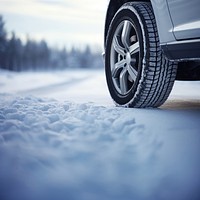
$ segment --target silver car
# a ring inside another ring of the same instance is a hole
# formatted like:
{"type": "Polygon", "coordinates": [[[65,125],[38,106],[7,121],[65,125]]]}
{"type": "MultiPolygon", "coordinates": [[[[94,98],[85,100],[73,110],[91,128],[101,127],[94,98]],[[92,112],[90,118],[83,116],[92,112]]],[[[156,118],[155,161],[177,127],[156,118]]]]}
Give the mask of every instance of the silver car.
{"type": "Polygon", "coordinates": [[[107,12],[105,26],[105,69],[108,88],[111,96],[116,104],[121,106],[142,108],[147,107],[157,107],[163,104],[168,97],[172,89],[175,80],[200,80],[200,0],[148,0],[144,1],[114,0],[110,0],[107,12]]]}

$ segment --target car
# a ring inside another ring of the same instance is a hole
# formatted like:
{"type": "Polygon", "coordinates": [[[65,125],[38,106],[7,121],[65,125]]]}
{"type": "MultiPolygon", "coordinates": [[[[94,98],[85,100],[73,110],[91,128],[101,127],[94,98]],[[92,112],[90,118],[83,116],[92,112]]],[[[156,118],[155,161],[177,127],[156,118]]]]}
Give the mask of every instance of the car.
{"type": "Polygon", "coordinates": [[[200,4],[199,0],[149,0],[143,1],[137,0],[133,1],[127,0],[110,0],[107,10],[105,22],[104,45],[105,50],[104,57],[106,79],[109,92],[115,104],[119,106],[141,108],[152,107],[159,107],[166,101],[173,87],[175,80],[200,80],[200,11],[199,13],[200,4]]]}

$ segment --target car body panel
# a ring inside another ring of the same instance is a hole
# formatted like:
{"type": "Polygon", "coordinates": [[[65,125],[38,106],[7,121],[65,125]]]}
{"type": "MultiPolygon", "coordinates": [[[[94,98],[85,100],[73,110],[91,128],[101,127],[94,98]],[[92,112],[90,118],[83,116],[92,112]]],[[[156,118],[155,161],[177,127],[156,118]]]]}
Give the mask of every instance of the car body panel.
{"type": "Polygon", "coordinates": [[[200,14],[199,10],[200,6],[200,0],[190,0],[192,1],[184,0],[167,0],[169,8],[169,10],[173,24],[173,29],[170,30],[173,31],[175,36],[177,40],[189,39],[193,39],[200,38],[200,14]]]}
{"type": "Polygon", "coordinates": [[[155,18],[156,16],[156,21],[159,34],[160,42],[161,44],[165,44],[169,42],[173,42],[177,40],[176,39],[173,33],[173,31],[170,31],[173,29],[173,25],[169,11],[168,7],[167,0],[151,0],[151,2],[154,12],[155,18]]]}

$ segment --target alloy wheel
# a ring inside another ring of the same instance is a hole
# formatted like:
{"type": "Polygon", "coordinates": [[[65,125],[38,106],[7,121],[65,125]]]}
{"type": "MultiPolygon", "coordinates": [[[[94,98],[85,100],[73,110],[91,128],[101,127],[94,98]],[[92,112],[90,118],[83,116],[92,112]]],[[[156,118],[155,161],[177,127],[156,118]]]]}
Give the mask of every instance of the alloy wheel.
{"type": "Polygon", "coordinates": [[[140,47],[136,30],[135,26],[128,20],[123,20],[118,26],[114,34],[111,47],[110,59],[111,63],[110,65],[111,69],[111,73],[113,82],[116,89],[120,95],[125,95],[130,92],[131,88],[132,89],[137,77],[138,73],[138,67],[140,56],[140,47]]]}

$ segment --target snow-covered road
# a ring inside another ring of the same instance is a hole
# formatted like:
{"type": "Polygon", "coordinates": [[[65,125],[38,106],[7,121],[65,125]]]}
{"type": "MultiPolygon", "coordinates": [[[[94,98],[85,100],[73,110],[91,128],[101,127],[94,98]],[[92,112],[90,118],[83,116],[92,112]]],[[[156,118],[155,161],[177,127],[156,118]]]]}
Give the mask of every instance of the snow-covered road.
{"type": "Polygon", "coordinates": [[[171,199],[178,200],[200,200],[200,122],[200,82],[177,82],[168,101],[161,107],[157,109],[131,109],[115,107],[112,102],[107,91],[103,71],[71,71],[48,73],[24,73],[20,74],[1,71],[0,78],[0,199],[5,200],[107,200],[167,200],[171,199]]]}

